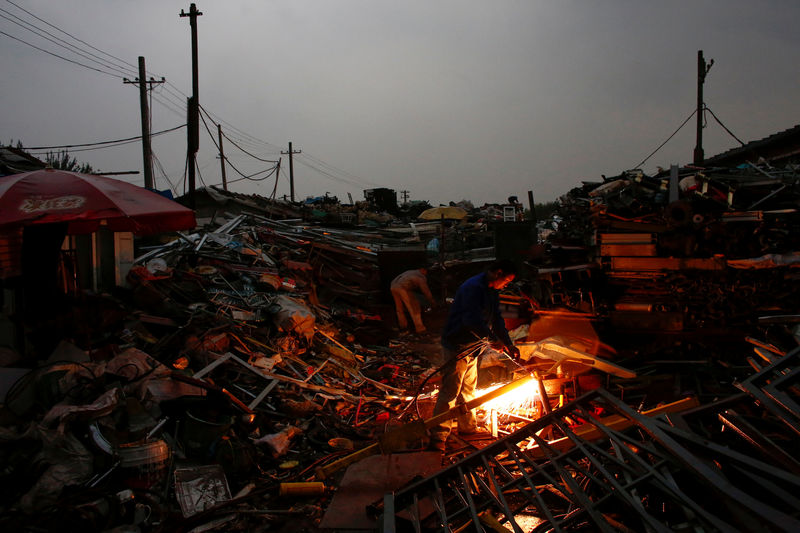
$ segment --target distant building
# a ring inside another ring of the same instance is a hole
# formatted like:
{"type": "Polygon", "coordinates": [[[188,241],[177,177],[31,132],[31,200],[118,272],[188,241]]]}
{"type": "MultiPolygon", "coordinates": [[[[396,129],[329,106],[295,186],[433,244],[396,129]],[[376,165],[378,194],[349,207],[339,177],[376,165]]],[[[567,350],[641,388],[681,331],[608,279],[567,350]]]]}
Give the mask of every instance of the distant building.
{"type": "Polygon", "coordinates": [[[772,165],[783,165],[800,162],[800,124],[792,128],[771,135],[765,138],[750,142],[744,145],[705,159],[703,163],[703,167],[733,167],[749,163],[758,164],[761,159],[772,165]]]}
{"type": "Polygon", "coordinates": [[[15,174],[43,169],[47,167],[46,163],[30,155],[23,150],[9,146],[0,147],[0,176],[15,174]]]}
{"type": "Polygon", "coordinates": [[[385,211],[391,213],[397,213],[398,211],[397,194],[395,190],[384,188],[377,188],[373,189],[364,190],[364,195],[366,200],[375,207],[382,211],[385,211]]]}

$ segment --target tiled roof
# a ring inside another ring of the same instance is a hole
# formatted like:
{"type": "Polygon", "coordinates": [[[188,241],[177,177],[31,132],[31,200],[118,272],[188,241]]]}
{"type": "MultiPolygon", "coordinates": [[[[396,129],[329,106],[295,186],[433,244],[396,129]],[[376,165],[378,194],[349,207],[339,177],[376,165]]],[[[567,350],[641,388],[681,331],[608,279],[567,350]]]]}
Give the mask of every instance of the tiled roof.
{"type": "MultiPolygon", "coordinates": [[[[761,150],[778,146],[783,143],[790,143],[783,157],[796,154],[800,151],[800,124],[788,129],[771,135],[762,139],[750,142],[742,146],[734,148],[711,157],[704,159],[704,166],[712,166],[724,163],[728,161],[740,157],[756,155],[761,150]],[[791,148],[791,144],[796,145],[791,148]]],[[[776,158],[773,154],[772,159],[776,158]]]]}

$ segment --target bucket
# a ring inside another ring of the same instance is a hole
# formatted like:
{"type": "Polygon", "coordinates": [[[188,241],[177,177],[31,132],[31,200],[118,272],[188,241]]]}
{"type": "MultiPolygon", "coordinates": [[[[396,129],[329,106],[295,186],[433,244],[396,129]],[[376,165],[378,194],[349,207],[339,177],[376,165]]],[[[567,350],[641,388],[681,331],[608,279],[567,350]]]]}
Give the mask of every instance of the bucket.
{"type": "Polygon", "coordinates": [[[212,445],[218,441],[231,427],[233,420],[231,416],[222,414],[206,413],[201,414],[187,410],[186,417],[183,422],[181,434],[181,439],[185,447],[187,452],[193,452],[204,453],[208,452],[212,445]]]}
{"type": "Polygon", "coordinates": [[[116,454],[120,462],[120,470],[125,484],[130,488],[147,489],[163,480],[167,472],[170,455],[170,448],[164,440],[157,440],[152,442],[123,444],[116,449],[116,454]]]}

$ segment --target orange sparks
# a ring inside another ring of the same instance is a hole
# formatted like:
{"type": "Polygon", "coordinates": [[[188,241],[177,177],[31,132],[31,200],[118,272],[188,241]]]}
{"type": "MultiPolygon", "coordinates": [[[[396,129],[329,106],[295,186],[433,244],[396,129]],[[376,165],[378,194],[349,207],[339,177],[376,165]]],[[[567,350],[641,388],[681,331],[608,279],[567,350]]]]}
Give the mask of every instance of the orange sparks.
{"type": "MultiPolygon", "coordinates": [[[[535,405],[538,400],[538,393],[535,387],[535,383],[532,382],[491,400],[480,406],[487,411],[510,412],[508,413],[524,412],[528,413],[536,409],[535,405]]],[[[476,398],[502,386],[502,384],[498,384],[487,388],[476,390],[476,398]]]]}

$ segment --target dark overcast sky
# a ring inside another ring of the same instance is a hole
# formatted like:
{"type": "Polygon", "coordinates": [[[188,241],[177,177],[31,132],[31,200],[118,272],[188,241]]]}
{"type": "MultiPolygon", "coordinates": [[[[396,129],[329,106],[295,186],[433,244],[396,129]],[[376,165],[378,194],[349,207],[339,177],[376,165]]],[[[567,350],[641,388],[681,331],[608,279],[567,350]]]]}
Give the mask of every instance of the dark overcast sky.
{"type": "MultiPolygon", "coordinates": [[[[705,85],[705,103],[739,139],[748,142],[800,124],[800,3],[796,0],[547,0],[413,0],[219,1],[198,1],[200,103],[243,149],[262,159],[277,159],[293,140],[297,198],[329,194],[361,200],[365,188],[389,187],[435,204],[466,199],[478,205],[533,191],[536,201],[551,201],[579,184],[635,167],[678,128],[695,108],[697,51],[714,60],[705,85]]],[[[136,77],[137,56],[145,56],[149,75],[167,78],[153,93],[153,132],[185,123],[185,96],[191,93],[191,44],[188,18],[178,17],[191,3],[168,0],[13,0],[0,0],[0,82],[3,112],[0,141],[20,140],[28,147],[98,142],[140,135],[138,90],[121,79],[136,77]],[[78,56],[32,31],[78,46],[89,58],[78,56]],[[19,42],[8,35],[98,70],[85,68],[19,42]],[[106,53],[125,61],[120,72],[106,53]]],[[[186,143],[185,129],[154,138],[152,148],[173,187],[182,194],[186,143]]],[[[142,170],[140,144],[70,153],[104,171],[142,170]]],[[[642,166],[645,171],[690,162],[695,142],[694,118],[670,142],[642,166]]],[[[202,126],[198,185],[221,183],[216,149],[202,126]]],[[[704,135],[706,156],[736,147],[738,143],[709,115],[704,135]]],[[[225,155],[246,175],[269,167],[228,143],[225,155]]],[[[262,182],[236,181],[230,190],[269,195],[275,184],[272,178],[262,182]]],[[[277,195],[289,194],[288,161],[284,154],[277,195]]],[[[170,188],[157,164],[157,187],[170,188]]],[[[141,184],[142,175],[123,178],[141,184]]],[[[229,181],[239,177],[229,169],[229,181]]]]}

